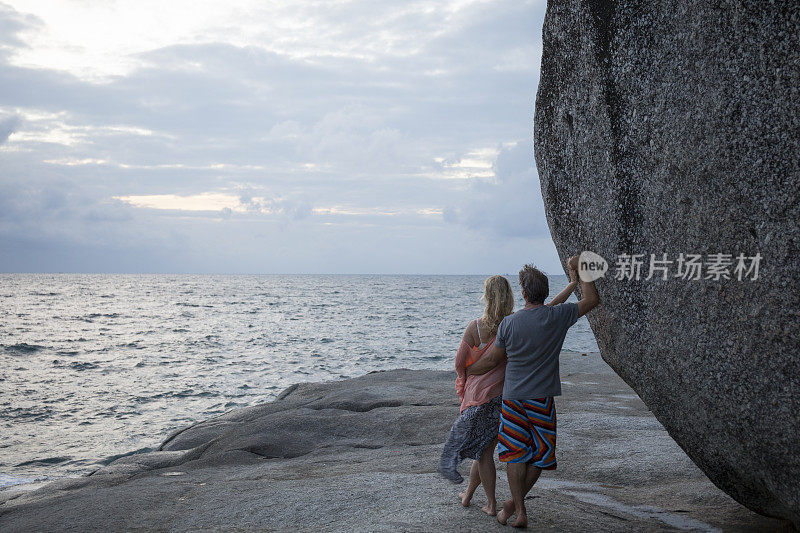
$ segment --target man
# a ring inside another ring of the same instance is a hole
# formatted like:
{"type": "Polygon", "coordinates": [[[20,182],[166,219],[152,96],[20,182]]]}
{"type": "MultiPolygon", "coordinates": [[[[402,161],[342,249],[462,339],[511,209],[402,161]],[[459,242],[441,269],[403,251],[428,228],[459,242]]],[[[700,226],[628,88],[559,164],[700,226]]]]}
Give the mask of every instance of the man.
{"type": "MultiPolygon", "coordinates": [[[[498,329],[494,345],[489,352],[467,369],[467,376],[486,373],[502,361],[507,360],[498,442],[499,460],[507,463],[507,473],[512,499],[505,502],[496,519],[504,526],[514,513],[517,517],[512,526],[527,527],[527,517],[524,498],[538,479],[543,469],[555,469],[556,417],[554,397],[561,394],[559,370],[559,355],[567,330],[582,316],[599,304],[599,298],[594,282],[581,281],[583,298],[577,303],[565,303],[553,306],[543,305],[549,293],[548,277],[531,265],[525,265],[519,273],[519,280],[525,302],[523,309],[503,319],[498,329]]],[[[578,255],[567,260],[569,269],[578,270],[578,255]]]]}

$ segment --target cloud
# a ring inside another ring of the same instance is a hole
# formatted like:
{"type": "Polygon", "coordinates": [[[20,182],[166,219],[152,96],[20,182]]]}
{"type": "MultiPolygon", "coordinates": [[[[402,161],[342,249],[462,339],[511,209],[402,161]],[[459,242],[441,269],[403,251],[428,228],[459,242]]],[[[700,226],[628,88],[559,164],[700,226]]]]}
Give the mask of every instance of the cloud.
{"type": "Polygon", "coordinates": [[[226,215],[234,211],[245,211],[236,195],[220,193],[202,193],[194,195],[182,196],[172,194],[115,196],[114,198],[135,207],[162,210],[189,211],[215,211],[226,210],[226,215]]]}
{"type": "Polygon", "coordinates": [[[517,140],[529,138],[538,61],[543,2],[458,0],[394,2],[381,1],[267,3],[247,0],[235,7],[211,1],[170,2],[157,22],[150,17],[149,0],[115,2],[101,9],[89,1],[47,0],[31,4],[10,0],[0,6],[0,138],[0,202],[7,213],[0,218],[0,235],[19,252],[29,242],[38,269],[49,245],[55,251],[49,268],[61,270],[63,262],[91,271],[104,246],[119,254],[119,260],[103,259],[108,268],[142,267],[124,251],[126,245],[158,258],[157,264],[205,271],[225,267],[218,250],[247,255],[236,268],[287,272],[313,258],[320,266],[343,271],[446,271],[466,254],[460,244],[487,239],[513,264],[546,233],[530,143],[517,140]],[[69,242],[90,254],[67,261],[69,242]],[[346,258],[331,260],[338,247],[348,252],[346,258]]]}
{"type": "Polygon", "coordinates": [[[114,199],[136,208],[169,211],[199,213],[204,213],[210,216],[217,216],[221,214],[227,219],[236,214],[259,215],[270,215],[297,220],[305,218],[313,212],[328,213],[336,213],[336,208],[314,208],[306,202],[293,199],[256,197],[248,192],[236,194],[231,192],[206,192],[198,194],[186,195],[165,194],[114,196],[114,199]]]}
{"type": "Polygon", "coordinates": [[[475,231],[489,231],[496,238],[541,238],[549,236],[540,189],[540,185],[533,158],[533,146],[531,140],[521,140],[500,149],[492,166],[494,180],[472,180],[469,191],[461,205],[449,207],[445,212],[446,219],[451,222],[461,224],[475,231]]]}
{"type": "Polygon", "coordinates": [[[7,141],[11,134],[15,132],[19,126],[20,122],[19,116],[15,115],[9,116],[0,116],[0,146],[7,141]]]}
{"type": "Polygon", "coordinates": [[[4,3],[0,3],[0,58],[8,55],[21,48],[29,48],[21,34],[26,31],[37,29],[41,29],[43,23],[41,19],[33,15],[18,12],[11,6],[4,3]]]}

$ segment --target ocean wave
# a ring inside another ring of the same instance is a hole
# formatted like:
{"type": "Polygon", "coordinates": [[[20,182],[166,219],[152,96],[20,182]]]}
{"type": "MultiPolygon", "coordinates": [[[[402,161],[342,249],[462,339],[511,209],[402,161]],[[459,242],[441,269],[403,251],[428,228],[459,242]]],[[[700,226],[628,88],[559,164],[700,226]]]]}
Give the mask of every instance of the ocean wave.
{"type": "Polygon", "coordinates": [[[3,345],[2,348],[8,353],[15,355],[23,355],[32,354],[41,351],[47,348],[44,346],[33,344],[28,344],[23,342],[11,345],[3,345]]]}
{"type": "Polygon", "coordinates": [[[99,368],[100,365],[90,362],[71,362],[69,365],[70,368],[74,370],[79,371],[94,369],[99,368]]]}
{"type": "Polygon", "coordinates": [[[16,422],[20,420],[31,421],[43,421],[52,418],[52,411],[50,407],[46,406],[34,406],[30,407],[13,407],[0,410],[0,420],[5,420],[13,422],[16,422]]]}
{"type": "Polygon", "coordinates": [[[92,362],[83,362],[73,361],[66,365],[62,363],[62,361],[56,359],[51,363],[56,367],[65,368],[69,368],[73,370],[80,371],[95,369],[101,366],[97,364],[92,362]]]}
{"type": "Polygon", "coordinates": [[[38,479],[30,478],[25,478],[21,477],[13,476],[6,474],[0,473],[0,489],[18,485],[24,485],[34,483],[38,479]]]}
{"type": "Polygon", "coordinates": [[[63,463],[72,460],[72,457],[68,456],[58,456],[56,457],[51,457],[40,459],[35,459],[22,462],[15,465],[15,467],[36,466],[45,466],[63,463]]]}
{"type": "Polygon", "coordinates": [[[219,393],[210,391],[196,392],[192,389],[186,389],[181,391],[171,391],[163,392],[149,396],[138,396],[133,400],[137,403],[147,403],[153,401],[161,400],[167,398],[213,398],[223,396],[219,393]]]}
{"type": "Polygon", "coordinates": [[[85,316],[87,318],[101,318],[99,317],[108,318],[117,318],[121,316],[119,314],[115,312],[116,313],[91,313],[85,316]]]}

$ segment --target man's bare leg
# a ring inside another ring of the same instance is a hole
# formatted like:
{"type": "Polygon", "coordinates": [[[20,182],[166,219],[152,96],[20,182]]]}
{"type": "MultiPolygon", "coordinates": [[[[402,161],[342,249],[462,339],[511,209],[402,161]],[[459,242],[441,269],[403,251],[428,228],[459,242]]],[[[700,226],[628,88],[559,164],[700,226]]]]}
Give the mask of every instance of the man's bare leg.
{"type": "Polygon", "coordinates": [[[494,460],[494,450],[498,440],[495,440],[484,449],[478,462],[478,466],[481,480],[487,497],[487,505],[482,508],[485,513],[491,516],[496,515],[496,498],[495,494],[496,476],[496,470],[494,460]]]}
{"type": "Polygon", "coordinates": [[[527,518],[526,509],[524,503],[527,469],[527,465],[523,463],[509,463],[507,466],[507,473],[508,481],[517,518],[512,525],[518,528],[521,522],[527,523],[527,518]]]}
{"type": "MultiPolygon", "coordinates": [[[[528,463],[508,463],[507,468],[513,465],[521,465],[526,467],[525,474],[523,500],[525,495],[530,491],[538,479],[541,473],[541,468],[532,465],[528,463]]],[[[497,521],[506,526],[507,521],[516,511],[516,506],[513,498],[504,502],[502,510],[497,515],[497,521]]],[[[509,485],[511,485],[511,475],[509,472],[509,485]]]]}
{"type": "Polygon", "coordinates": [[[460,493],[459,496],[464,507],[468,507],[476,489],[481,483],[478,461],[473,460],[470,469],[469,480],[467,488],[465,491],[460,493]]]}

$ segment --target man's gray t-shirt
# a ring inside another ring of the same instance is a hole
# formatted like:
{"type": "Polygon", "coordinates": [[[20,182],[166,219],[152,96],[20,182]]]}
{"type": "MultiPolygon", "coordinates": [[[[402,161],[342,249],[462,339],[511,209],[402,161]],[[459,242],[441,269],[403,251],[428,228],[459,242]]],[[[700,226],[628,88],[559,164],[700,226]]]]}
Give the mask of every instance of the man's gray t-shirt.
{"type": "Polygon", "coordinates": [[[578,306],[574,303],[565,303],[553,306],[542,305],[536,308],[520,310],[504,318],[499,326],[495,341],[496,347],[505,348],[508,357],[503,394],[503,399],[527,400],[549,396],[561,395],[561,385],[559,371],[559,356],[567,330],[578,320],[578,306]]]}

